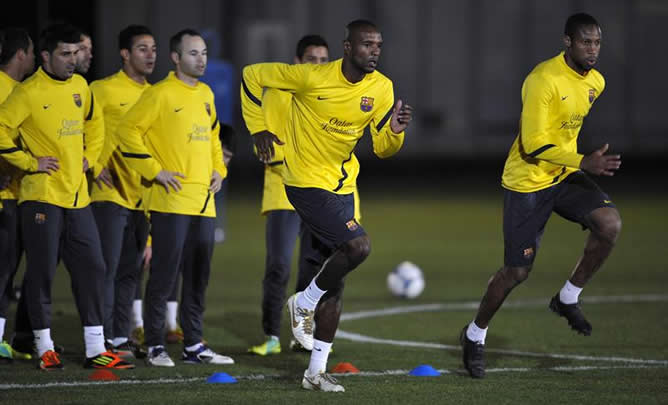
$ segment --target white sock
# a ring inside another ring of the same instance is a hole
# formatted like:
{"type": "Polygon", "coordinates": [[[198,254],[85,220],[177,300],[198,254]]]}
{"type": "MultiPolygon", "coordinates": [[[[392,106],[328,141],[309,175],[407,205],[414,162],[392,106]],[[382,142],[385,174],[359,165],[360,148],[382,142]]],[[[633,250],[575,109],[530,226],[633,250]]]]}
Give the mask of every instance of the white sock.
{"type": "Polygon", "coordinates": [[[314,278],[309,285],[302,293],[298,294],[296,298],[297,300],[296,304],[300,307],[313,311],[316,307],[320,299],[326,292],[326,290],[322,290],[318,288],[315,282],[314,278]]]}
{"type": "Polygon", "coordinates": [[[132,309],[134,326],[135,328],[142,327],[143,327],[142,305],[142,301],[141,299],[137,299],[133,301],[132,309]]]}
{"type": "Polygon", "coordinates": [[[278,341],[279,339],[279,337],[278,336],[270,335],[269,334],[268,339],[278,341]]]}
{"type": "Polygon", "coordinates": [[[6,319],[1,317],[0,318],[0,342],[4,341],[3,340],[4,332],[6,321],[6,319]]]}
{"type": "Polygon", "coordinates": [[[190,352],[194,351],[198,349],[202,346],[203,346],[203,342],[202,344],[201,342],[194,345],[185,347],[185,350],[190,352]]]}
{"type": "Polygon", "coordinates": [[[317,374],[325,372],[328,358],[331,349],[332,343],[329,343],[314,339],[313,348],[311,354],[309,366],[307,372],[308,375],[313,376],[317,374]]]}
{"type": "Polygon", "coordinates": [[[578,302],[579,295],[583,289],[574,285],[569,281],[567,280],[564,286],[560,291],[559,296],[559,300],[564,304],[574,304],[578,302]]]}
{"type": "Polygon", "coordinates": [[[178,301],[167,301],[167,308],[166,321],[168,330],[172,331],[177,329],[177,319],[178,301]]]}
{"type": "Polygon", "coordinates": [[[35,344],[38,356],[41,357],[45,352],[50,350],[54,351],[54,345],[50,333],[50,328],[39,330],[33,330],[35,344]]]}
{"type": "Polygon", "coordinates": [[[125,343],[129,340],[127,337],[117,337],[113,339],[112,344],[115,347],[117,347],[125,343]]]}
{"type": "Polygon", "coordinates": [[[91,358],[96,356],[107,351],[104,345],[103,326],[99,325],[97,326],[84,326],[84,337],[86,356],[87,358],[91,358]]]}
{"type": "Polygon", "coordinates": [[[469,340],[480,343],[484,345],[488,328],[480,328],[476,325],[474,321],[472,321],[467,328],[466,335],[469,340]]]}

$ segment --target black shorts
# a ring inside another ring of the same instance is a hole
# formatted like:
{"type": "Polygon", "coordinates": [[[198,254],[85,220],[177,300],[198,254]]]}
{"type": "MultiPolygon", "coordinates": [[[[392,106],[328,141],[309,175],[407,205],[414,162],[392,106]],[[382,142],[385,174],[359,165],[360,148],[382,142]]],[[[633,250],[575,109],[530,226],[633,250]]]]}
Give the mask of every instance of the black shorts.
{"type": "Polygon", "coordinates": [[[300,187],[285,186],[287,196],[302,220],[311,231],[324,245],[333,250],[337,249],[345,243],[355,238],[367,234],[354,217],[355,210],[353,193],[341,195],[317,188],[298,188],[300,187]]]}
{"type": "Polygon", "coordinates": [[[583,172],[579,171],[570,175],[562,182],[552,187],[527,194],[504,189],[504,213],[503,222],[504,244],[504,265],[511,267],[522,267],[531,265],[535,258],[545,226],[550,216],[553,211],[567,220],[581,224],[584,230],[589,228],[588,215],[597,208],[606,207],[615,207],[609,196],[605,193],[583,172]]]}

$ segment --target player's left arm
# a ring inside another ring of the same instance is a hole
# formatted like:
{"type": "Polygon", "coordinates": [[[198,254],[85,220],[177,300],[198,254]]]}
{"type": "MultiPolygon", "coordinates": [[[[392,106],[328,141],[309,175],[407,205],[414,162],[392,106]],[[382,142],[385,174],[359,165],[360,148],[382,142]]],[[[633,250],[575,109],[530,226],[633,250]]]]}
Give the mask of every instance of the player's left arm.
{"type": "Polygon", "coordinates": [[[88,93],[84,107],[85,116],[84,121],[84,144],[85,148],[84,153],[84,167],[93,168],[94,173],[99,174],[98,161],[101,152],[105,142],[104,127],[104,120],[101,108],[95,104],[95,98],[87,84],[85,88],[88,93]]]}
{"type": "Polygon", "coordinates": [[[371,123],[371,133],[374,153],[381,158],[387,158],[392,156],[398,152],[403,144],[406,129],[412,120],[413,107],[398,99],[394,104],[394,94],[391,86],[389,92],[385,92],[389,97],[381,103],[377,115],[371,123]]]}
{"type": "Polygon", "coordinates": [[[223,180],[227,174],[227,168],[223,160],[223,152],[220,140],[220,135],[221,125],[218,119],[215,107],[212,99],[211,106],[211,136],[210,138],[212,143],[211,147],[212,153],[213,170],[209,190],[214,193],[218,192],[220,190],[223,180]]]}

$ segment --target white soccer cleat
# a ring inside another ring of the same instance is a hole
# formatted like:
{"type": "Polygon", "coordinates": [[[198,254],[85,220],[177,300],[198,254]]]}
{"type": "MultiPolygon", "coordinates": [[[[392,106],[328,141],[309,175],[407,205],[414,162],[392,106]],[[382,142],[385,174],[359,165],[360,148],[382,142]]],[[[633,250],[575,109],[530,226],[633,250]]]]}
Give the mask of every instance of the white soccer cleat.
{"type": "Polygon", "coordinates": [[[297,304],[297,296],[302,293],[296,293],[287,300],[286,306],[289,314],[292,333],[295,338],[302,346],[306,350],[310,352],[313,348],[314,311],[299,307],[297,304]]]}
{"type": "Polygon", "coordinates": [[[160,367],[173,367],[176,365],[172,360],[167,353],[164,348],[159,346],[150,351],[147,356],[145,360],[147,365],[151,366],[160,367]]]}
{"type": "Polygon", "coordinates": [[[313,376],[308,376],[308,370],[306,370],[302,381],[302,388],[313,391],[332,392],[345,392],[344,387],[338,383],[336,379],[330,375],[326,373],[320,373],[313,376]]]}
{"type": "Polygon", "coordinates": [[[202,344],[199,348],[193,351],[184,350],[182,356],[183,363],[194,364],[210,364],[223,365],[234,364],[234,360],[230,357],[219,354],[210,349],[208,346],[202,344]]]}

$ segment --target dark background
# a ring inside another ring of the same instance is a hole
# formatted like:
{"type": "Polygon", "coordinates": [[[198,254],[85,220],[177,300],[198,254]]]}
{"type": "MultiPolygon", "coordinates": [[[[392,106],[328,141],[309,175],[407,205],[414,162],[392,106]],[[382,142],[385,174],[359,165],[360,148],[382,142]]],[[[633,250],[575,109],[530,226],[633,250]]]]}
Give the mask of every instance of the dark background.
{"type": "MultiPolygon", "coordinates": [[[[2,24],[27,27],[34,39],[51,22],[69,21],[93,35],[94,59],[88,79],[93,80],[113,73],[119,69],[117,33],[130,23],[146,24],[154,31],[158,45],[158,64],[150,81],[158,81],[172,68],[168,58],[168,38],[185,26],[209,33],[210,58],[221,58],[233,64],[238,74],[245,64],[263,61],[291,62],[296,41],[306,33],[320,33],[330,42],[330,57],[340,58],[344,24],[356,18],[367,18],[379,24],[385,42],[379,70],[394,80],[396,96],[405,99],[417,109],[402,152],[385,162],[373,157],[368,137],[360,143],[356,152],[362,163],[360,186],[363,190],[396,185],[398,181],[444,192],[453,185],[478,186],[498,184],[506,154],[516,134],[521,105],[520,90],[524,77],[536,64],[557,54],[562,48],[563,25],[569,14],[582,11],[595,15],[603,29],[603,44],[598,68],[606,78],[607,88],[585,121],[580,137],[580,151],[587,153],[607,142],[623,156],[623,168],[613,180],[601,179],[603,186],[621,184],[632,190],[656,192],[666,189],[661,169],[668,149],[668,126],[665,121],[668,105],[665,95],[668,90],[668,53],[665,46],[668,0],[502,0],[426,0],[411,2],[396,0],[287,0],[283,1],[255,0],[235,1],[192,0],[187,2],[172,0],[63,1],[29,0],[3,4],[2,24]]],[[[241,118],[238,96],[234,96],[236,116],[232,124],[239,132],[239,144],[229,177],[232,188],[260,190],[261,167],[252,155],[250,139],[241,118]]]]}

